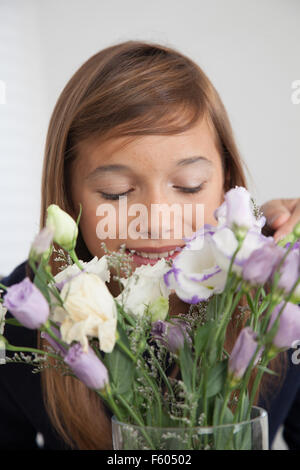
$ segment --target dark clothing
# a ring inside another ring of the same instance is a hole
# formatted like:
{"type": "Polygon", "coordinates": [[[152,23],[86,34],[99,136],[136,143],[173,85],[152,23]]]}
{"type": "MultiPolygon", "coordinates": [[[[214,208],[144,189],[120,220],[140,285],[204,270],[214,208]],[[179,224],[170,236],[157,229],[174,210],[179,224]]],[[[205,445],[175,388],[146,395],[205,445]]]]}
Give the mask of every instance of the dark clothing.
{"type": "MultiPolygon", "coordinates": [[[[33,374],[32,371],[33,366],[22,363],[8,363],[0,365],[0,449],[44,449],[59,450],[68,449],[67,445],[61,440],[51,424],[43,403],[42,394],[40,373],[33,374]]],[[[18,327],[6,324],[4,334],[10,343],[17,346],[24,346],[33,348],[37,348],[37,331],[22,327],[18,327]]],[[[8,286],[21,282],[25,278],[26,261],[21,264],[8,276],[0,280],[3,285],[8,286]]],[[[7,350],[6,355],[12,356],[12,353],[7,350]]],[[[8,311],[6,317],[9,318],[11,316],[8,311]]]]}
{"type": "MultiPolygon", "coordinates": [[[[0,449],[39,449],[36,440],[37,433],[41,433],[44,440],[44,449],[68,449],[67,445],[60,439],[50,422],[43,403],[40,380],[40,374],[32,374],[32,366],[23,364],[14,364],[0,365],[0,449]]],[[[291,359],[292,355],[296,350],[291,348],[288,352],[289,357],[287,374],[282,387],[274,394],[269,402],[260,397],[258,404],[268,411],[269,427],[269,444],[271,449],[274,438],[280,426],[283,425],[283,436],[289,449],[300,449],[300,365],[294,364],[291,359]]],[[[37,332],[26,328],[7,325],[5,327],[5,336],[11,344],[19,346],[37,347],[37,332]]],[[[26,260],[11,273],[0,281],[4,285],[8,286],[22,281],[26,275],[26,260]]]]}

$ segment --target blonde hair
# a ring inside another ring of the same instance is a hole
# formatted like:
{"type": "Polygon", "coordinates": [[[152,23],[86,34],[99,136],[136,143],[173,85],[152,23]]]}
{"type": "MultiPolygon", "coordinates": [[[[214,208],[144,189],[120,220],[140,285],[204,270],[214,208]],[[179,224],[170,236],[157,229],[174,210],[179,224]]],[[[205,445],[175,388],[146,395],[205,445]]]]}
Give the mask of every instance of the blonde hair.
{"type": "MultiPolygon", "coordinates": [[[[64,210],[72,214],[76,209],[72,205],[68,179],[71,165],[76,157],[77,145],[84,140],[153,134],[172,135],[189,129],[202,117],[206,116],[211,126],[222,161],[224,172],[224,191],[228,190],[236,185],[247,187],[242,161],[235,143],[232,130],[227,113],[217,91],[200,67],[190,59],[174,49],[154,43],[135,41],[127,41],[104,49],[92,56],[79,68],[66,85],[58,99],[50,120],[45,148],[42,183],[40,228],[45,225],[47,207],[51,204],[57,204],[64,210]]],[[[42,383],[45,405],[51,420],[60,435],[72,447],[80,449],[112,449],[110,414],[96,394],[75,378],[61,375],[53,369],[42,371],[42,383]]],[[[76,253],[81,260],[88,261],[92,258],[79,231],[76,253]]],[[[230,324],[228,328],[228,343],[230,351],[239,331],[230,324]]],[[[52,273],[58,273],[59,264],[51,258],[52,273]]],[[[38,340],[41,347],[45,346],[40,336],[38,340]]],[[[272,363],[278,368],[280,360],[272,363]]]]}

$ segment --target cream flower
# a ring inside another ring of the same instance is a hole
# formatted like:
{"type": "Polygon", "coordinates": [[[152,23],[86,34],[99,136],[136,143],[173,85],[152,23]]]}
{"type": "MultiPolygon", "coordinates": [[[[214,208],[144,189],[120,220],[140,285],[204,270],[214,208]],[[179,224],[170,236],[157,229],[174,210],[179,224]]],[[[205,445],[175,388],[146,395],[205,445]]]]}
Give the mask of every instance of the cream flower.
{"type": "Polygon", "coordinates": [[[60,295],[64,303],[64,308],[56,307],[53,313],[53,320],[57,322],[61,323],[60,330],[63,340],[69,344],[73,341],[80,341],[84,351],[88,351],[88,336],[93,337],[98,337],[101,350],[108,353],[112,351],[116,340],[117,310],[114,298],[109,291],[105,283],[97,274],[83,272],[69,281],[65,283],[61,291],[60,295]]]}
{"type": "MultiPolygon", "coordinates": [[[[79,260],[86,273],[93,273],[97,275],[105,282],[110,282],[110,272],[108,268],[107,258],[105,254],[99,259],[96,255],[92,260],[88,262],[84,262],[81,260],[79,260]]],[[[79,274],[80,268],[74,263],[54,276],[56,283],[62,282],[66,280],[70,280],[74,275],[79,274]]]]}
{"type": "Polygon", "coordinates": [[[135,315],[142,315],[144,312],[147,305],[151,304],[161,297],[168,298],[171,291],[165,284],[163,276],[171,268],[163,258],[154,265],[144,265],[136,268],[133,274],[128,278],[122,278],[120,279],[125,289],[115,299],[127,310],[131,312],[135,315]]]}

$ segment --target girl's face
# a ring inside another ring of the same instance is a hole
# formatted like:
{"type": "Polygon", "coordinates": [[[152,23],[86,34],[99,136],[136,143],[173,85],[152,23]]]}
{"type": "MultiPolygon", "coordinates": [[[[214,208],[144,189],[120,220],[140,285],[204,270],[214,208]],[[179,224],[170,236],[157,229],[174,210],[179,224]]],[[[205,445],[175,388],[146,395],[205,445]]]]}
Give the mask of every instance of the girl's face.
{"type": "MultiPolygon", "coordinates": [[[[134,255],[133,268],[143,264],[157,262],[157,258],[145,258],[143,253],[150,252],[152,257],[157,256],[158,249],[163,253],[169,252],[176,247],[181,247],[185,245],[183,238],[189,236],[205,223],[215,224],[214,211],[222,203],[224,194],[223,189],[224,182],[221,158],[216,147],[212,130],[205,120],[201,120],[191,129],[183,133],[169,136],[152,135],[139,137],[122,137],[108,140],[104,142],[86,141],[79,145],[78,154],[71,169],[71,191],[73,206],[77,212],[72,216],[77,217],[80,203],[83,205],[80,223],[81,232],[88,249],[92,255],[100,257],[104,255],[104,251],[101,247],[101,242],[105,242],[107,248],[112,251],[118,251],[125,242],[126,248],[142,252],[142,256],[134,255]],[[162,208],[175,208],[174,212],[170,211],[170,224],[165,212],[157,218],[153,216],[153,204],[166,204],[162,208]],[[121,213],[119,194],[126,195],[127,211],[121,213]],[[108,212],[104,211],[100,214],[102,204],[106,204],[111,216],[109,224],[105,226],[104,219],[108,222],[108,212]],[[134,203],[143,207],[142,212],[130,212],[134,203]],[[186,212],[184,218],[184,205],[188,205],[190,212],[186,212]],[[103,229],[108,233],[108,238],[103,238],[103,229]],[[196,217],[197,204],[200,217],[196,217]],[[178,230],[178,226],[182,236],[178,238],[178,230]],[[137,238],[139,233],[144,237],[137,238]]],[[[178,255],[176,250],[172,257],[178,255]]]]}

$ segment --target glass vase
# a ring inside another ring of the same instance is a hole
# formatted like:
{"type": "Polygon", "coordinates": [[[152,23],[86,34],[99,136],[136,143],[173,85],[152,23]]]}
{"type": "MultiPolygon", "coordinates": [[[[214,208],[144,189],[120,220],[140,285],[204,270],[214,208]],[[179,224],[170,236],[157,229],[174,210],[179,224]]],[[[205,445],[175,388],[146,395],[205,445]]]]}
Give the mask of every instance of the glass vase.
{"type": "Polygon", "coordinates": [[[233,424],[224,424],[215,426],[201,427],[170,427],[166,428],[147,426],[143,427],[136,425],[123,423],[118,421],[114,415],[112,418],[112,430],[113,446],[114,450],[268,450],[268,416],[267,411],[260,407],[252,406],[249,420],[233,424]]]}

